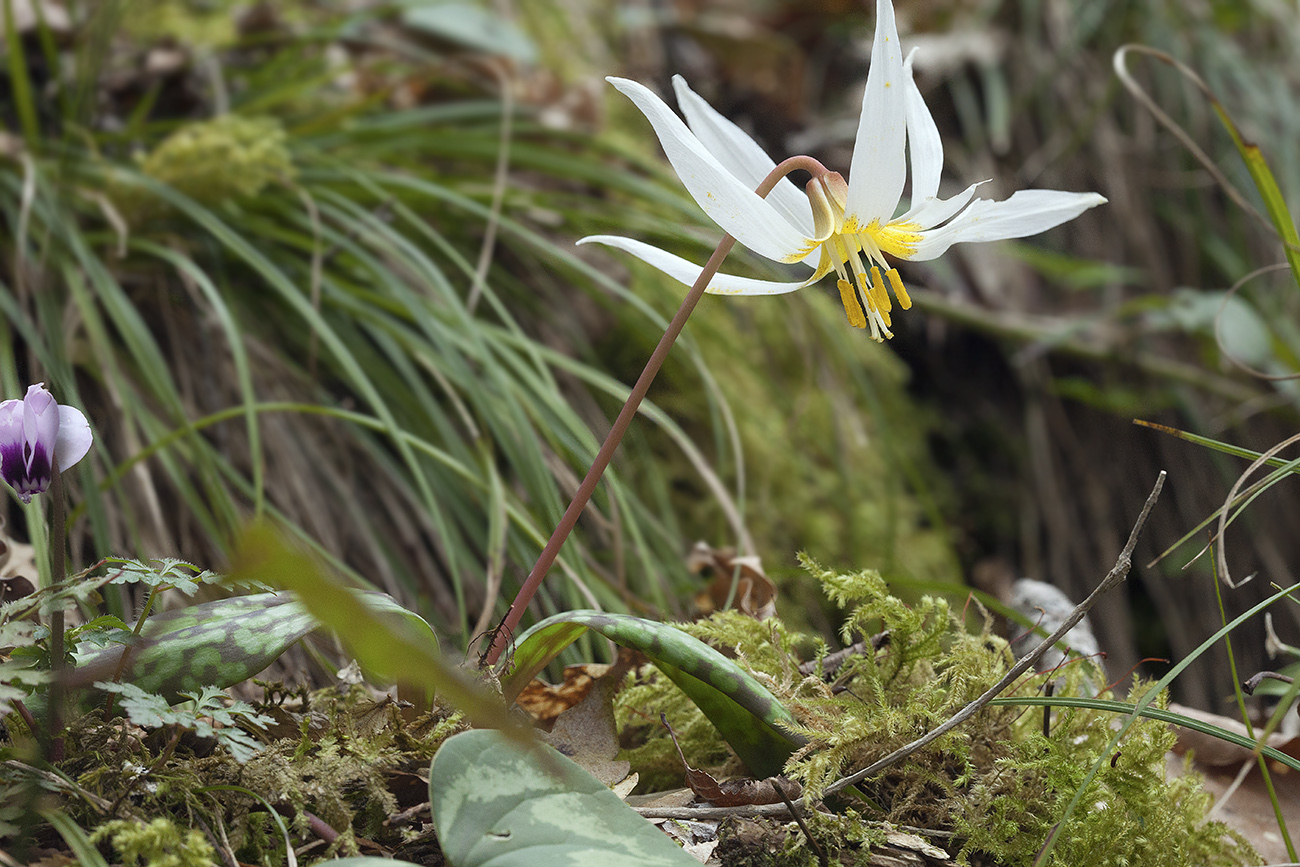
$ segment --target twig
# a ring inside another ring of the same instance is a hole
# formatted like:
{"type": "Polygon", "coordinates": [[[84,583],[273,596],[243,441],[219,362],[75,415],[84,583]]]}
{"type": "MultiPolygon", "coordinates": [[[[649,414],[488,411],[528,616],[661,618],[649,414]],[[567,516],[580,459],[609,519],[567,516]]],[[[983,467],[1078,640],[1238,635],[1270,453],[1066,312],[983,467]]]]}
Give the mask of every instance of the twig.
{"type": "Polygon", "coordinates": [[[820,867],[828,867],[829,863],[827,853],[818,841],[814,837],[800,813],[795,807],[779,782],[774,781],[773,786],[783,802],[789,810],[808,842],[815,852],[818,858],[820,867]]]}

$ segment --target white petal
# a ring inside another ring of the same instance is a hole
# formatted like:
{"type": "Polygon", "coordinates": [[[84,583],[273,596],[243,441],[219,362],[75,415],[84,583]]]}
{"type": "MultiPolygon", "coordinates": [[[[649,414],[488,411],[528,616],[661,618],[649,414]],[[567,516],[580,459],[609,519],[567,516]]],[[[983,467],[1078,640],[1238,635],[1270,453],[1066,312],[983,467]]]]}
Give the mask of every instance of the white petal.
{"type": "Polygon", "coordinates": [[[771,259],[795,262],[807,257],[810,241],[752,189],[726,169],[690,131],[682,120],[648,89],[634,81],[612,77],[607,80],[633,101],[651,123],[670,162],[688,191],[710,218],[745,246],[771,259]]]}
{"type": "Polygon", "coordinates": [[[937,196],[943,164],[943,154],[942,141],[936,124],[913,78],[912,65],[915,50],[908,55],[904,65],[907,140],[911,163],[912,204],[914,209],[918,203],[937,196]]]}
{"type": "MultiPolygon", "coordinates": [[[[621,249],[637,257],[687,286],[693,286],[703,270],[702,266],[694,264],[682,258],[640,241],[618,236],[598,235],[583,238],[576,244],[597,243],[621,249]]],[[[774,295],[792,292],[807,285],[807,281],[789,283],[754,279],[731,275],[719,274],[712,279],[706,293],[721,295],[774,295]]]]}
{"type": "Polygon", "coordinates": [[[846,215],[865,227],[875,219],[884,224],[892,217],[900,199],[906,178],[905,145],[906,136],[907,90],[897,29],[890,0],[877,0],[877,22],[859,126],[852,157],[846,215]]]}
{"type": "Polygon", "coordinates": [[[1095,193],[1077,193],[1048,190],[1025,190],[1017,192],[1005,201],[977,200],[948,224],[925,233],[912,260],[933,259],[945,252],[952,244],[964,242],[983,242],[1024,237],[1045,231],[1078,216],[1086,210],[1106,202],[1105,198],[1095,193]]]}
{"type": "Polygon", "coordinates": [[[59,471],[68,470],[81,460],[88,452],[94,440],[86,416],[74,407],[58,405],[59,425],[55,448],[59,471]]]}
{"type": "Polygon", "coordinates": [[[959,211],[969,202],[977,188],[988,181],[982,181],[971,185],[964,191],[946,200],[934,198],[918,203],[914,200],[912,209],[893,222],[904,223],[914,223],[922,229],[928,229],[946,221],[959,211]]]}
{"type": "MultiPolygon", "coordinates": [[[[771,172],[777,165],[755,141],[735,124],[720,114],[692,90],[679,74],[672,79],[680,107],[691,130],[703,145],[738,179],[754,190],[771,172]]],[[[791,224],[806,236],[812,235],[812,217],[807,195],[786,177],[781,180],[766,198],[791,224]]]]}

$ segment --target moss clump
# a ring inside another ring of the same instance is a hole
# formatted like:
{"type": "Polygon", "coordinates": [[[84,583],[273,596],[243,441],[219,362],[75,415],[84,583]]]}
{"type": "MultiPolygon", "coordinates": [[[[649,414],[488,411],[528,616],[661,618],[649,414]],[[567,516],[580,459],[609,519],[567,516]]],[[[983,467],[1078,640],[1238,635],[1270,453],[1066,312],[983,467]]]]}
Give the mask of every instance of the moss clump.
{"type": "MultiPolygon", "coordinates": [[[[877,760],[941,724],[1005,674],[1013,660],[1005,641],[987,632],[969,633],[956,621],[945,600],[927,596],[910,606],[893,597],[878,572],[839,573],[805,559],[803,564],[846,615],[842,637],[846,645],[872,634],[888,634],[875,652],[850,658],[834,675],[835,687],[818,677],[799,674],[797,649],[803,640],[775,620],[759,621],[729,611],[682,628],[731,652],[792,711],[809,743],[787,762],[786,773],[801,780],[814,798],[835,780],[877,760]]],[[[1048,737],[1042,734],[1042,714],[1015,707],[991,705],[952,732],[856,787],[862,799],[851,805],[869,819],[951,832],[962,861],[985,856],[1006,867],[1030,865],[1112,737],[1114,714],[1083,708],[1062,709],[1054,715],[1048,737]]],[[[1164,724],[1141,717],[1128,730],[1117,754],[1108,759],[1062,830],[1054,865],[1169,864],[1241,865],[1256,858],[1248,843],[1220,823],[1205,821],[1211,799],[1194,776],[1166,780],[1165,757],[1175,738],[1164,724]]],[[[660,707],[678,708],[685,700],[667,678],[644,677],[618,699],[623,720],[654,715],[660,707]]],[[[688,714],[688,761],[721,764],[722,741],[688,714]]],[[[1101,678],[1088,662],[1080,660],[1057,671],[1059,694],[1078,694],[1084,677],[1101,678]]],[[[649,731],[650,739],[627,756],[632,762],[661,761],[667,750],[654,748],[658,736],[649,731]]],[[[1047,676],[1034,674],[1008,691],[1008,695],[1036,695],[1047,676]]],[[[848,847],[854,842],[847,829],[826,829],[832,846],[848,847]]],[[[808,852],[786,851],[796,864],[808,852]]]]}
{"type": "MultiPolygon", "coordinates": [[[[287,142],[287,133],[279,120],[266,117],[251,118],[235,114],[226,114],[204,121],[187,124],[174,132],[140,160],[140,169],[146,175],[172,188],[202,205],[212,207],[232,198],[252,199],[273,183],[291,180],[296,173],[287,142]]],[[[163,211],[162,203],[137,185],[115,185],[112,196],[116,207],[131,224],[156,216],[163,211]]]]}
{"type": "Polygon", "coordinates": [[[147,823],[133,820],[112,820],[101,825],[90,837],[92,844],[108,840],[128,867],[210,867],[217,864],[216,853],[200,830],[183,830],[166,818],[157,818],[147,823]]]}

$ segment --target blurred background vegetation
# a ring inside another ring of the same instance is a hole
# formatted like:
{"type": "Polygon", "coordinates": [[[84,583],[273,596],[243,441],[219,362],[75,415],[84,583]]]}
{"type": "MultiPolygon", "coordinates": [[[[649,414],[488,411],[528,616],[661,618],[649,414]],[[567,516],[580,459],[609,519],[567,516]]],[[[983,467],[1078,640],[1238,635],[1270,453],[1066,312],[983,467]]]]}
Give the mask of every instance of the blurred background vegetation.
{"type": "MultiPolygon", "coordinates": [[[[548,536],[684,289],[625,257],[572,244],[596,231],[632,235],[701,261],[720,237],[663,163],[647,123],[601,79],[624,74],[666,93],[675,72],[778,156],[804,152],[847,172],[875,14],[862,0],[540,0],[469,3],[6,0],[0,153],[0,382],[9,397],[37,379],[92,418],[99,446],[75,471],[75,557],[176,556],[219,569],[238,530],[255,515],[272,520],[356,579],[387,590],[434,621],[457,649],[498,619],[548,536]]],[[[986,177],[986,197],[1032,186],[1103,193],[1111,204],[1027,243],[969,247],[902,271],[918,302],[882,347],[850,328],[827,285],[782,298],[704,299],[537,605],[537,615],[578,606],[685,617],[704,582],[685,568],[693,541],[759,554],[783,587],[779,613],[828,631],[821,604],[794,565],[800,549],[830,567],[879,568],[901,593],[943,590],[962,600],[971,579],[1000,572],[1046,579],[1080,599],[1111,566],[1160,468],[1171,475],[1126,587],[1093,610],[1094,627],[1117,679],[1145,657],[1180,658],[1220,623],[1209,559],[1182,568],[1208,538],[1203,532],[1152,568],[1146,565],[1219,507],[1245,463],[1131,423],[1136,416],[1262,451],[1295,430],[1300,402],[1293,384],[1250,376],[1237,362],[1277,375],[1300,365],[1296,288],[1285,273],[1264,274],[1227,300],[1227,289],[1255,268],[1281,261],[1281,246],[1118,84],[1111,55],[1129,41],[1155,45],[1195,67],[1266,156],[1290,202],[1300,195],[1300,70],[1289,60],[1300,33],[1294,2],[1228,0],[896,0],[901,33],[946,143],[945,195],[986,177]]],[[[1279,485],[1255,502],[1227,537],[1234,574],[1260,577],[1225,597],[1229,617],[1256,602],[1300,560],[1295,485],[1279,485]]],[[[1170,69],[1138,58],[1133,75],[1253,201],[1249,177],[1206,101],[1170,69]]],[[[1231,688],[1223,652],[1206,654],[1178,685],[1180,700],[1218,710],[1231,688]]],[[[1251,625],[1236,645],[1244,669],[1265,667],[1263,624],[1251,625]]],[[[727,267],[767,278],[782,274],[740,252],[727,267]]]]}

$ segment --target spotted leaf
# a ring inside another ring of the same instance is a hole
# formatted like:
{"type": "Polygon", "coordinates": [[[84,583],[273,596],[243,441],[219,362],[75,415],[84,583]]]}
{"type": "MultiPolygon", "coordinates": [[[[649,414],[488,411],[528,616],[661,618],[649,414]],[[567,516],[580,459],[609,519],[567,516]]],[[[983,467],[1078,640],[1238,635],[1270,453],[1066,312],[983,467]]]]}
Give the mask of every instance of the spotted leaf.
{"type": "MultiPolygon", "coordinates": [[[[174,702],[180,700],[180,693],[196,693],[207,685],[222,688],[242,682],[267,667],[297,641],[321,624],[290,592],[238,596],[167,611],[151,616],[129,650],[121,679],[174,702]]],[[[84,650],[76,655],[77,682],[112,681],[123,658],[124,647],[116,644],[84,650]]],[[[352,590],[357,604],[371,612],[399,612],[420,622],[432,638],[431,628],[415,614],[405,610],[383,592],[352,590]]]]}
{"type": "Polygon", "coordinates": [[[792,730],[796,723],[789,711],[742,667],[713,648],[671,625],[629,616],[580,609],[557,615],[540,622],[518,638],[510,656],[513,666],[501,682],[506,699],[512,702],[519,692],[556,655],[589,629],[625,647],[641,651],[691,698],[755,775],[765,777],[779,773],[789,755],[806,741],[792,730]]]}

